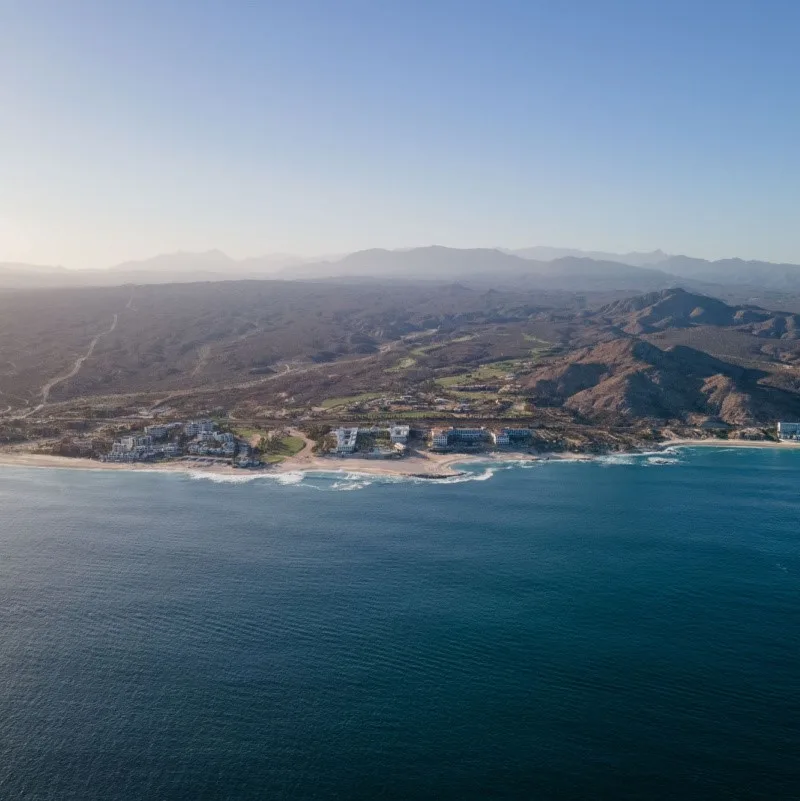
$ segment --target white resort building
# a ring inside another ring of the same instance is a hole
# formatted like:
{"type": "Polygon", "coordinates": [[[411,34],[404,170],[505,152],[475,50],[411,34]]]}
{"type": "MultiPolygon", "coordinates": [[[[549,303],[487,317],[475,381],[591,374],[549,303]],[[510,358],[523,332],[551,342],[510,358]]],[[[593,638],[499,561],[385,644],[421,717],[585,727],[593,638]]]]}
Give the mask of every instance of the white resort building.
{"type": "Polygon", "coordinates": [[[489,438],[489,433],[486,428],[482,427],[473,429],[469,428],[451,428],[445,429],[433,429],[431,432],[431,448],[434,450],[441,450],[452,446],[471,447],[477,446],[489,438]]]}
{"type": "Polygon", "coordinates": [[[405,445],[408,440],[410,432],[410,425],[405,425],[393,424],[389,426],[389,431],[390,439],[393,444],[400,444],[405,445]]]}
{"type": "Polygon", "coordinates": [[[214,421],[205,419],[207,420],[196,420],[188,421],[184,427],[184,433],[191,438],[199,435],[208,435],[213,434],[217,427],[216,423],[214,421]]]}
{"type": "Polygon", "coordinates": [[[134,436],[132,435],[121,438],[113,443],[111,451],[104,459],[108,461],[125,462],[141,461],[154,458],[156,455],[153,445],[152,437],[148,435],[142,436],[134,436]]]}
{"type": "Polygon", "coordinates": [[[491,437],[495,445],[502,447],[506,447],[512,445],[521,445],[528,444],[532,436],[532,431],[528,428],[502,428],[500,431],[492,432],[491,437]]]}
{"type": "Polygon", "coordinates": [[[777,423],[777,430],[779,439],[786,440],[800,440],[800,422],[782,422],[777,423]]]}
{"type": "Polygon", "coordinates": [[[442,450],[447,448],[449,444],[449,431],[446,429],[433,429],[431,432],[431,448],[434,450],[442,450]]]}
{"type": "Polygon", "coordinates": [[[166,425],[151,425],[145,427],[145,434],[151,437],[155,440],[162,439],[166,437],[169,430],[166,425]]]}
{"type": "Polygon", "coordinates": [[[336,439],[336,444],[332,453],[339,455],[347,455],[355,452],[358,444],[359,437],[362,438],[362,449],[365,444],[365,438],[377,435],[381,438],[388,438],[394,447],[390,449],[376,444],[365,454],[373,457],[403,454],[410,434],[410,426],[393,423],[363,427],[339,427],[332,432],[336,439]]]}
{"type": "Polygon", "coordinates": [[[332,431],[336,439],[336,445],[333,453],[342,455],[347,454],[351,454],[355,451],[358,433],[359,431],[358,427],[341,427],[332,431]]]}

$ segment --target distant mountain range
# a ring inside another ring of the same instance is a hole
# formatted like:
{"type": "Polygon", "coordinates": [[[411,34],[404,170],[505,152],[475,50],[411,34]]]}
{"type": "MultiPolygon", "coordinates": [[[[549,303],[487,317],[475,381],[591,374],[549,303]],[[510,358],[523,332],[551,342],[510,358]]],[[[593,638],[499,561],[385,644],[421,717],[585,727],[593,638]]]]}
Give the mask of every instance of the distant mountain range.
{"type": "Polygon", "coordinates": [[[268,254],[263,256],[238,260],[217,249],[205,252],[180,252],[158,255],[148,259],[124,262],[108,268],[73,270],[58,266],[47,266],[16,263],[0,263],[0,288],[37,288],[136,285],[246,279],[272,277],[278,272],[309,260],[302,257],[286,254],[268,254]]]}
{"type": "Polygon", "coordinates": [[[465,281],[480,285],[521,285],[529,289],[592,291],[651,291],[682,285],[709,292],[713,287],[732,287],[800,292],[800,265],[729,259],[711,261],[657,251],[619,254],[561,248],[535,247],[516,250],[494,249],[461,249],[432,246],[402,250],[371,249],[322,260],[279,253],[237,260],[216,249],[201,253],[178,252],[120,264],[106,269],[79,270],[14,263],[0,263],[0,288],[19,288],[122,285],[272,278],[289,280],[341,278],[452,281],[465,281]]]}
{"type": "Polygon", "coordinates": [[[341,277],[366,279],[379,277],[410,280],[462,281],[479,285],[522,286],[528,289],[536,288],[556,290],[595,290],[624,289],[640,291],[663,288],[674,285],[678,279],[661,271],[643,267],[636,267],[612,261],[597,261],[585,258],[565,257],[549,261],[537,261],[495,249],[456,249],[437,246],[432,246],[405,251],[375,249],[353,253],[334,263],[310,263],[282,271],[278,275],[310,279],[341,277]]]}
{"type": "Polygon", "coordinates": [[[671,256],[660,250],[649,252],[629,252],[624,254],[598,251],[587,251],[569,248],[558,248],[543,246],[534,247],[503,251],[527,259],[538,261],[551,261],[567,257],[583,258],[601,261],[611,261],[631,266],[646,267],[659,265],[671,256]]]}
{"type": "Polygon", "coordinates": [[[289,254],[277,253],[237,260],[217,249],[205,252],[197,253],[179,252],[159,255],[149,259],[125,262],[109,268],[109,272],[128,274],[135,272],[152,274],[201,273],[210,273],[217,276],[229,273],[245,273],[249,275],[253,273],[269,274],[285,268],[304,263],[311,259],[289,254]]]}

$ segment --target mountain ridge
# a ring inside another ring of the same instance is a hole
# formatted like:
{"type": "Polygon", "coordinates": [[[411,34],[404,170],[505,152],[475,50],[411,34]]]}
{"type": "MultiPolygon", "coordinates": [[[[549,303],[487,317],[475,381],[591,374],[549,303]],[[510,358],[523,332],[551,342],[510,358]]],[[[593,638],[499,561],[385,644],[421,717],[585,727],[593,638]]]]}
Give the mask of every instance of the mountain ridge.
{"type": "Polygon", "coordinates": [[[699,326],[729,327],[761,337],[796,340],[800,338],[800,314],[768,310],[751,304],[732,306],[717,298],[688,291],[680,287],[660,291],[611,302],[597,310],[594,317],[605,320],[627,334],[638,335],[656,332],[668,328],[683,328],[699,326]]]}
{"type": "Polygon", "coordinates": [[[605,254],[599,251],[537,247],[512,251],[500,248],[452,248],[434,245],[401,250],[373,249],[356,251],[342,257],[312,258],[276,253],[236,260],[218,249],[195,253],[182,251],[121,263],[108,268],[79,270],[21,263],[0,263],[0,288],[21,288],[187,282],[202,280],[240,280],[269,277],[287,280],[329,278],[402,278],[408,280],[471,280],[484,285],[493,281],[522,282],[527,286],[548,289],[651,291],[690,282],[696,287],[730,287],[741,291],[758,290],[800,292],[800,266],[734,258],[713,261],[655,251],[649,253],[605,254]],[[548,259],[530,258],[535,252],[556,257],[548,259]]]}
{"type": "Polygon", "coordinates": [[[612,261],[638,267],[657,266],[671,256],[660,249],[647,252],[632,251],[625,253],[618,253],[602,251],[589,251],[580,249],[543,246],[535,246],[504,251],[520,257],[537,261],[550,261],[569,256],[581,258],[587,258],[600,261],[612,261]]]}

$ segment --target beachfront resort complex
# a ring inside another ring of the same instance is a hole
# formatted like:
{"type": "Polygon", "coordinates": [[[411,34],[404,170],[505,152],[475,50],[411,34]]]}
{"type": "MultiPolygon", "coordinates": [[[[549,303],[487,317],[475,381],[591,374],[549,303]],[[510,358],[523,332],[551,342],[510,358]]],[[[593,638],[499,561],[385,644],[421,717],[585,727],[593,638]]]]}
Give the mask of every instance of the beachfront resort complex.
{"type": "Polygon", "coordinates": [[[358,450],[363,456],[381,457],[385,458],[401,456],[405,454],[407,444],[410,434],[410,425],[390,424],[365,427],[341,427],[334,430],[335,444],[332,450],[334,454],[342,456],[352,454],[358,450]]]}
{"type": "MultiPolygon", "coordinates": [[[[537,438],[534,427],[440,427],[412,429],[407,423],[386,422],[367,425],[343,425],[333,428],[325,427],[326,432],[314,442],[305,441],[318,456],[353,457],[365,459],[400,459],[409,454],[411,448],[438,453],[473,453],[495,450],[534,452],[543,448],[541,432],[537,438]]],[[[260,468],[266,466],[260,459],[264,447],[256,447],[258,437],[246,437],[211,419],[199,419],[182,422],[167,422],[145,426],[143,430],[129,431],[114,441],[109,452],[100,458],[107,462],[130,463],[179,459],[201,463],[227,464],[243,468],[260,468]]],[[[800,422],[780,421],[776,427],[777,440],[787,442],[800,442],[800,422]]],[[[763,432],[754,431],[754,437],[742,435],[742,439],[763,438],[763,432]]],[[[297,436],[298,449],[304,448],[302,437],[297,436]]],[[[280,459],[264,457],[266,462],[274,462],[280,459]]]]}
{"type": "MultiPolygon", "coordinates": [[[[389,422],[365,426],[342,426],[332,429],[314,445],[317,454],[342,457],[355,456],[372,459],[402,458],[409,453],[409,443],[412,438],[421,449],[427,447],[432,452],[470,452],[489,449],[530,449],[533,444],[533,430],[529,428],[439,428],[414,430],[407,424],[389,422]]],[[[142,430],[127,433],[114,441],[109,452],[100,458],[107,462],[128,463],[178,459],[202,462],[228,463],[238,467],[262,467],[258,450],[242,436],[221,428],[220,424],[209,419],[148,425],[142,430]]]]}
{"type": "Polygon", "coordinates": [[[153,461],[162,459],[179,458],[207,461],[226,460],[239,467],[256,467],[261,462],[254,458],[249,443],[230,432],[221,431],[218,424],[211,420],[192,420],[185,423],[179,422],[146,426],[142,434],[131,434],[114,441],[110,452],[102,457],[102,461],[128,463],[153,461]]]}

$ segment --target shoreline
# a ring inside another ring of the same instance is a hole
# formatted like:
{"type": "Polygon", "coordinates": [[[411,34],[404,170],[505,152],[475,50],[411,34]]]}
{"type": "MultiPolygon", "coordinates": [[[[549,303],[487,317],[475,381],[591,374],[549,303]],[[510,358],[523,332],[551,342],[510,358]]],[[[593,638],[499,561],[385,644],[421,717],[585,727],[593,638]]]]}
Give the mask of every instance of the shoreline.
{"type": "Polygon", "coordinates": [[[345,473],[438,479],[460,476],[463,471],[456,469],[457,465],[480,463],[523,461],[591,461],[610,455],[633,455],[658,452],[677,447],[765,448],[769,449],[800,450],[800,442],[792,442],[679,438],[652,444],[649,450],[645,448],[602,454],[563,452],[545,452],[534,454],[527,451],[511,451],[478,453],[416,454],[397,460],[383,461],[353,457],[324,457],[301,453],[278,464],[261,470],[235,468],[229,465],[206,465],[180,461],[145,463],[126,463],[104,462],[88,458],[77,458],[20,451],[0,451],[0,467],[28,467],[49,469],[110,470],[136,472],[153,472],[239,476],[277,476],[293,473],[320,472],[338,474],[345,473]]]}
{"type": "Polygon", "coordinates": [[[658,443],[657,447],[665,448],[677,446],[682,447],[720,447],[759,448],[793,450],[800,449],[800,441],[743,440],[701,439],[679,438],[658,443]]]}
{"type": "Polygon", "coordinates": [[[523,461],[593,460],[594,455],[564,452],[534,454],[513,451],[480,453],[417,454],[397,460],[381,460],[350,457],[327,457],[299,454],[271,467],[253,470],[233,467],[229,465],[206,465],[179,461],[144,463],[103,462],[85,457],[69,457],[20,451],[0,451],[0,467],[26,467],[46,469],[71,469],[97,471],[153,472],[220,475],[245,477],[276,476],[297,473],[359,474],[440,479],[460,476],[464,473],[455,465],[492,462],[523,461]]]}
{"type": "Polygon", "coordinates": [[[278,464],[259,469],[235,468],[231,465],[194,463],[186,461],[124,463],[108,462],[82,457],[69,457],[20,451],[0,451],[0,467],[19,467],[71,469],[98,471],[156,472],[173,473],[200,473],[233,476],[276,476],[301,472],[359,473],[375,475],[424,476],[434,478],[445,478],[460,475],[461,471],[454,469],[452,465],[471,460],[472,454],[438,454],[409,456],[401,460],[382,460],[351,458],[323,457],[301,453],[278,464]]]}

